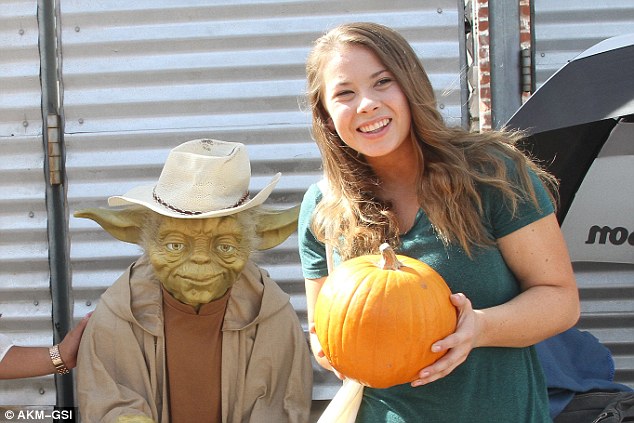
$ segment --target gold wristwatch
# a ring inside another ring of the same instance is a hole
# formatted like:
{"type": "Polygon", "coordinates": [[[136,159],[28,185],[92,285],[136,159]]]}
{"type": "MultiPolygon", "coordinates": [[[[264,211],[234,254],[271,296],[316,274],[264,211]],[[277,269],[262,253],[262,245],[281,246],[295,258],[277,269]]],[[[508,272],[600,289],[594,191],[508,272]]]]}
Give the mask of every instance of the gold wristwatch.
{"type": "Polygon", "coordinates": [[[53,364],[56,369],[57,373],[64,375],[70,373],[70,370],[66,366],[61,357],[59,350],[58,344],[57,344],[49,348],[49,354],[53,364]]]}

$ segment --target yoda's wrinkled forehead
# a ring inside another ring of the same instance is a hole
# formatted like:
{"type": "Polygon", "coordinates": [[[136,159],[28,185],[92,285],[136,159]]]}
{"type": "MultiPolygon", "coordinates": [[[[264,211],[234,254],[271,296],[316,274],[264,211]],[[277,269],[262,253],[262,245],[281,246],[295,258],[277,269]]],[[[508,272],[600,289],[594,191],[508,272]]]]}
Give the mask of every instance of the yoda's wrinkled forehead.
{"type": "Polygon", "coordinates": [[[216,240],[233,238],[235,243],[248,255],[252,250],[257,239],[255,213],[244,212],[233,215],[217,218],[195,219],[179,219],[161,216],[153,212],[142,229],[142,235],[140,245],[147,251],[149,247],[157,243],[162,243],[179,235],[190,239],[197,238],[206,238],[210,240],[216,240]]]}

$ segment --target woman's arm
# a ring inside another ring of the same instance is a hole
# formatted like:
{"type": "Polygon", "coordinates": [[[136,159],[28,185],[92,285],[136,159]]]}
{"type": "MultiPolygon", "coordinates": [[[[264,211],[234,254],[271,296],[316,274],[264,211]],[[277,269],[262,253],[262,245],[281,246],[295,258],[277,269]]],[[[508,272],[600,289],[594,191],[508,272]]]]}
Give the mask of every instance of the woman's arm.
{"type": "Polygon", "coordinates": [[[305,279],[305,287],[307,303],[307,315],[309,328],[310,342],[311,350],[317,362],[323,367],[328,370],[334,370],[325,357],[321,346],[315,332],[314,321],[314,310],[318,295],[326,279],[326,277],[316,279],[305,279]]]}
{"type": "Polygon", "coordinates": [[[476,346],[522,347],[532,345],[566,330],[573,326],[578,320],[580,313],[579,297],[574,275],[566,244],[554,214],[551,214],[498,240],[498,244],[505,261],[520,283],[522,293],[508,302],[499,306],[479,311],[482,329],[476,346]]]}
{"type": "Polygon", "coordinates": [[[432,351],[448,351],[446,355],[429,367],[422,369],[417,380],[411,383],[416,386],[431,382],[447,375],[465,360],[472,349],[478,347],[527,347],[572,327],[579,318],[580,308],[578,292],[566,244],[554,214],[553,213],[499,239],[498,246],[507,264],[518,280],[522,293],[506,303],[482,310],[473,310],[470,301],[462,294],[451,295],[451,302],[459,309],[458,325],[455,333],[432,345],[432,351]]]}
{"type": "Polygon", "coordinates": [[[31,347],[13,346],[8,351],[3,359],[0,363],[0,379],[14,379],[41,376],[55,373],[56,370],[49,355],[49,349],[46,347],[31,347]]]}
{"type": "MultiPolygon", "coordinates": [[[[49,354],[49,348],[45,347],[29,347],[13,346],[8,351],[0,363],[0,379],[12,379],[41,376],[55,373],[56,369],[49,354]]],[[[62,342],[58,346],[60,355],[63,362],[68,369],[73,369],[76,365],[76,359],[80,341],[90,315],[86,315],[76,327],[67,334],[62,342]]]]}

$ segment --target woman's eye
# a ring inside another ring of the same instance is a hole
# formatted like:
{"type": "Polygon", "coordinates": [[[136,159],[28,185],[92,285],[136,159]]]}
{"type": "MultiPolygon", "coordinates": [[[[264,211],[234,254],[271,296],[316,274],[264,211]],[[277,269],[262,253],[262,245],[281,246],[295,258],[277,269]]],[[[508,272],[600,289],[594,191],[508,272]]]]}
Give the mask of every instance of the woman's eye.
{"type": "Polygon", "coordinates": [[[337,92],[335,95],[335,97],[344,97],[349,96],[353,94],[353,91],[349,90],[345,90],[343,91],[337,92]]]}
{"type": "Polygon", "coordinates": [[[184,248],[184,244],[180,243],[167,243],[166,246],[167,250],[174,252],[178,252],[183,250],[184,248]]]}
{"type": "Polygon", "coordinates": [[[393,79],[385,77],[387,78],[381,78],[378,82],[377,80],[377,85],[380,86],[386,85],[393,81],[391,80],[393,79]]]}

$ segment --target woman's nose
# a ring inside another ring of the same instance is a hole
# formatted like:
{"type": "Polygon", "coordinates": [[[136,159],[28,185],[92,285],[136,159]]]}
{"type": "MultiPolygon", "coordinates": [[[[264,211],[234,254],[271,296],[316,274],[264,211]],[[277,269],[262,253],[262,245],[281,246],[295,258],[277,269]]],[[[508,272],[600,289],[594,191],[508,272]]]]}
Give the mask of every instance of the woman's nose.
{"type": "Polygon", "coordinates": [[[363,95],[360,100],[358,108],[359,113],[369,112],[375,110],[379,107],[380,101],[373,96],[369,95],[363,95]]]}

